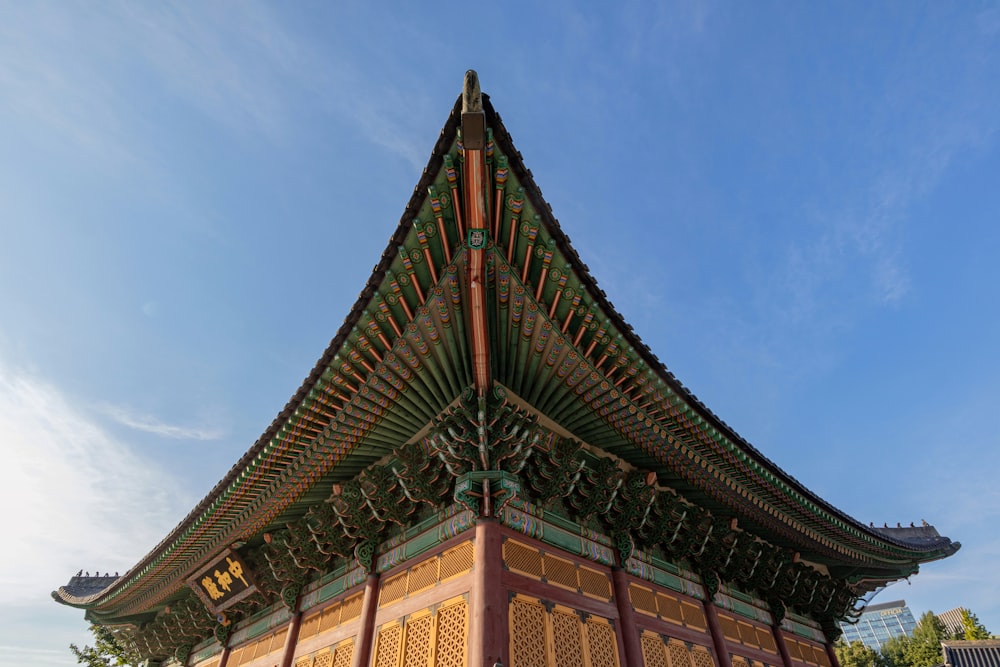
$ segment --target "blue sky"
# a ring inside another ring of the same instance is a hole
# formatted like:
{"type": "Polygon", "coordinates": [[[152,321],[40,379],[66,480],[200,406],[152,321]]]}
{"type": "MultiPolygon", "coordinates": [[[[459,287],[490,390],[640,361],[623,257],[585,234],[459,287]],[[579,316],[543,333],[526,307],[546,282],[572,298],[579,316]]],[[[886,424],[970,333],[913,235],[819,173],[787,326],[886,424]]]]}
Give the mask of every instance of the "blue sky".
{"type": "Polygon", "coordinates": [[[72,665],[66,644],[88,640],[81,612],[54,605],[47,594],[78,570],[125,571],[171,529],[263,431],[303,379],[339,326],[398,221],[469,67],[475,69],[559,220],[613,303],[672,371],[724,420],[806,486],[864,523],[928,521],[964,545],[960,553],[881,593],[877,601],[905,598],[915,613],[970,606],[993,632],[1000,632],[1000,437],[994,424],[1000,408],[1000,150],[1000,8],[970,3],[492,3],[487,6],[347,3],[2,3],[0,9],[0,434],[7,544],[0,554],[0,665],[72,665]]]}

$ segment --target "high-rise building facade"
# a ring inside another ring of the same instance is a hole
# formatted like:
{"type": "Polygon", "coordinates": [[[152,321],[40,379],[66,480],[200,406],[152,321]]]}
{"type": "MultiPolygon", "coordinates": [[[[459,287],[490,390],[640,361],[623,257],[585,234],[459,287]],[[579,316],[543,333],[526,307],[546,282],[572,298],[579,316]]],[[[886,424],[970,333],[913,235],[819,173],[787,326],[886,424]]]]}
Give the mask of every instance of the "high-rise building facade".
{"type": "Polygon", "coordinates": [[[872,649],[880,650],[890,638],[904,635],[911,636],[916,625],[916,621],[912,613],[906,605],[905,600],[899,600],[865,607],[861,615],[856,623],[841,623],[844,641],[848,643],[860,641],[872,649]]]}

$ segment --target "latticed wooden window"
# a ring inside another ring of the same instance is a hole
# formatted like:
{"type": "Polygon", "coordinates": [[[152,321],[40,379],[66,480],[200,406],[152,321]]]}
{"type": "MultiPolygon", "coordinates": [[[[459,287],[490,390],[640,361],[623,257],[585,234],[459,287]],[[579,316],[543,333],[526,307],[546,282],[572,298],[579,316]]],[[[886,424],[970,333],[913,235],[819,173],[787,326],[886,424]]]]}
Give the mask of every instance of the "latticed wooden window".
{"type": "Polygon", "coordinates": [[[344,600],[341,605],[340,612],[340,623],[345,624],[359,617],[360,615],[363,599],[363,593],[359,593],[344,600]]]}
{"type": "Polygon", "coordinates": [[[536,578],[543,577],[542,556],[538,550],[513,540],[508,540],[503,543],[503,553],[504,561],[509,569],[536,578]]]}
{"type": "Polygon", "coordinates": [[[707,625],[704,612],[701,606],[690,602],[682,601],[682,609],[685,625],[701,630],[707,629],[707,625]]]}
{"type": "Polygon", "coordinates": [[[736,642],[740,641],[740,637],[737,622],[732,617],[722,614],[718,614],[719,624],[724,636],[728,639],[736,642]]]}
{"type": "Polygon", "coordinates": [[[443,581],[454,576],[470,571],[473,565],[474,555],[474,548],[472,542],[467,542],[450,550],[443,552],[440,558],[439,575],[439,579],[443,581]]]}
{"type": "Polygon", "coordinates": [[[715,667],[715,662],[711,654],[705,647],[699,646],[695,646],[691,652],[691,657],[694,667],[715,667]]]}
{"type": "Polygon", "coordinates": [[[659,612],[662,618],[680,625],[683,624],[683,619],[680,602],[677,598],[657,591],[657,604],[659,612]]]}
{"type": "Polygon", "coordinates": [[[578,574],[581,592],[587,595],[601,599],[606,601],[610,601],[612,597],[612,589],[610,580],[606,574],[580,565],[578,574]]]}
{"type": "Polygon", "coordinates": [[[383,626],[379,629],[373,667],[398,667],[399,656],[401,648],[402,628],[399,624],[394,622],[383,626]]]}
{"type": "Polygon", "coordinates": [[[644,630],[641,637],[641,644],[644,661],[646,667],[669,667],[665,650],[664,644],[659,635],[644,630]]]}
{"type": "Polygon", "coordinates": [[[333,655],[333,662],[331,667],[350,667],[352,661],[354,646],[353,640],[348,640],[337,645],[335,652],[333,655]]]}
{"type": "Polygon", "coordinates": [[[679,640],[675,639],[671,639],[668,644],[668,649],[671,665],[671,667],[693,667],[693,663],[691,653],[686,644],[679,640]]]}
{"type": "Polygon", "coordinates": [[[545,579],[550,583],[568,588],[574,590],[579,588],[576,571],[576,564],[570,561],[547,554],[543,555],[543,566],[545,579]]]}
{"type": "Polygon", "coordinates": [[[629,584],[629,594],[630,600],[635,610],[651,615],[657,615],[656,596],[652,590],[635,584],[629,584]]]}
{"type": "Polygon", "coordinates": [[[553,632],[555,667],[578,667],[583,664],[583,651],[581,633],[581,624],[579,616],[571,611],[567,612],[556,609],[552,611],[551,617],[553,632]]]}
{"type": "Polygon", "coordinates": [[[313,656],[305,656],[297,659],[294,663],[294,667],[314,667],[313,662],[313,656]]]}
{"type": "Polygon", "coordinates": [[[748,661],[744,657],[736,655],[731,655],[732,663],[732,667],[749,667],[748,661]]]}
{"type": "Polygon", "coordinates": [[[399,600],[405,595],[407,583],[407,573],[404,572],[384,581],[380,589],[378,603],[380,608],[393,603],[399,600]]]}
{"type": "Polygon", "coordinates": [[[333,605],[324,610],[320,619],[318,632],[321,633],[331,629],[340,624],[342,608],[344,603],[338,603],[340,604],[333,605]]]}
{"type": "Polygon", "coordinates": [[[592,617],[587,619],[585,626],[591,662],[591,667],[619,667],[617,646],[615,633],[611,625],[607,621],[595,619],[592,617]]]}
{"type": "Polygon", "coordinates": [[[769,629],[759,628],[756,629],[757,632],[758,644],[764,651],[771,653],[777,653],[777,649],[774,637],[772,633],[769,629]]]}
{"type": "Polygon", "coordinates": [[[467,642],[467,605],[464,599],[456,603],[440,607],[437,613],[437,633],[435,667],[465,667],[466,648],[467,642]]]}
{"type": "Polygon", "coordinates": [[[512,667],[546,667],[545,609],[541,604],[515,597],[510,604],[510,634],[511,642],[510,651],[512,667]]]}
{"type": "Polygon", "coordinates": [[[299,636],[300,641],[311,637],[318,633],[320,620],[322,613],[318,611],[308,615],[303,618],[300,629],[299,636]]]}
{"type": "Polygon", "coordinates": [[[759,648],[756,630],[751,624],[744,622],[738,621],[740,640],[746,645],[759,648]]]}
{"type": "Polygon", "coordinates": [[[435,585],[438,579],[438,558],[432,558],[414,566],[408,571],[407,580],[407,594],[411,595],[435,585]]]}
{"type": "Polygon", "coordinates": [[[433,616],[426,614],[416,618],[411,617],[407,622],[404,629],[405,633],[403,667],[426,667],[429,663],[432,647],[433,616]]]}
{"type": "Polygon", "coordinates": [[[334,657],[331,651],[327,650],[317,655],[312,667],[331,667],[334,657]]]}

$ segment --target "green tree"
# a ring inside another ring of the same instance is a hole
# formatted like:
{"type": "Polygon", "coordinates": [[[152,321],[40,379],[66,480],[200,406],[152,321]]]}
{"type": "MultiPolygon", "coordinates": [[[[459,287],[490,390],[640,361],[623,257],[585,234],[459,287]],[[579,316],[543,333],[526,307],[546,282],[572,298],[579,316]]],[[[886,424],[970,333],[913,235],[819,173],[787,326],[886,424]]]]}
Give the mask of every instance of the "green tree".
{"type": "Polygon", "coordinates": [[[90,630],[95,639],[94,647],[86,646],[81,650],[74,644],[70,644],[70,650],[77,659],[78,663],[83,664],[87,667],[127,667],[133,664],[129,655],[125,648],[121,646],[110,629],[92,623],[90,630]]]}
{"type": "Polygon", "coordinates": [[[905,657],[909,667],[932,667],[943,663],[943,657],[941,643],[946,637],[946,629],[942,621],[932,612],[928,611],[923,614],[913,632],[912,637],[905,651],[905,657]]]}
{"type": "Polygon", "coordinates": [[[882,644],[880,653],[881,661],[881,667],[910,667],[906,654],[910,641],[910,637],[906,635],[900,635],[891,638],[882,644]]]}
{"type": "Polygon", "coordinates": [[[989,639],[991,636],[989,632],[979,620],[977,616],[968,609],[962,607],[961,612],[961,617],[963,633],[963,639],[970,640],[974,640],[989,639]]]}
{"type": "Polygon", "coordinates": [[[842,667],[882,667],[879,661],[880,657],[878,653],[860,641],[855,641],[848,644],[841,639],[835,643],[834,648],[838,661],[842,667]]]}

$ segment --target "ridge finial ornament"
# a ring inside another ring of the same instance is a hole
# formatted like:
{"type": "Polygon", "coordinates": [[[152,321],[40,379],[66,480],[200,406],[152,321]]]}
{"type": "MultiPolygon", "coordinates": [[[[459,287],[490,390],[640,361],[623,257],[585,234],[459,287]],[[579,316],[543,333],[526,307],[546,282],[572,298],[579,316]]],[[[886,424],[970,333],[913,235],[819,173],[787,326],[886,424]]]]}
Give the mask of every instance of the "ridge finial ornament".
{"type": "Polygon", "coordinates": [[[482,100],[480,86],[477,72],[471,69],[466,71],[464,78],[462,110],[463,114],[468,113],[475,113],[483,111],[482,100]]]}
{"type": "Polygon", "coordinates": [[[482,98],[479,82],[478,75],[474,70],[468,70],[465,75],[462,96],[462,112],[461,123],[462,145],[465,150],[480,151],[485,148],[486,140],[485,114],[483,109],[482,98]]]}

